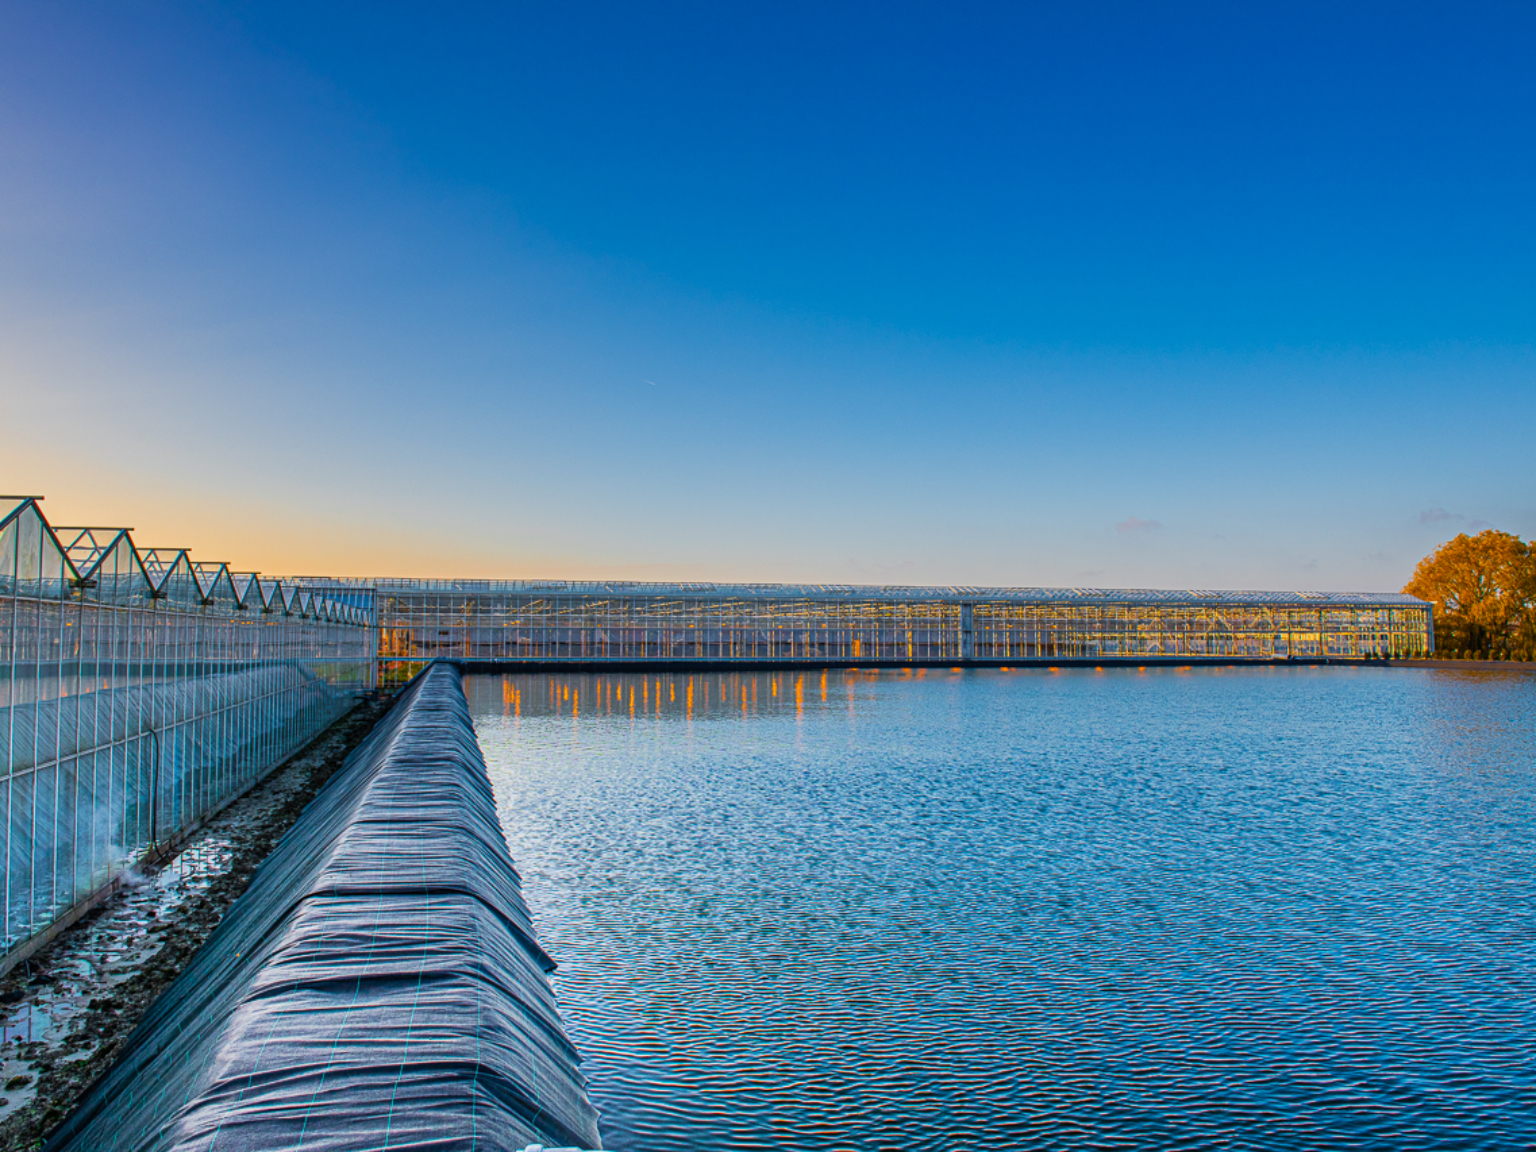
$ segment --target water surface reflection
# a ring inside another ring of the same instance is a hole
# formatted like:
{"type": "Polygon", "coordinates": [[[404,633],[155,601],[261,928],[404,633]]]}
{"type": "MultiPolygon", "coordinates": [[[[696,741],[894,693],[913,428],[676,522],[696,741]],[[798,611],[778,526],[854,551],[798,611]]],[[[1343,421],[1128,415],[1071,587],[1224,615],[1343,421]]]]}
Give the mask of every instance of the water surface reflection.
{"type": "Polygon", "coordinates": [[[1535,1143],[1536,855],[1536,677],[1415,670],[1253,668],[472,677],[467,683],[504,823],[546,946],[561,964],[556,986],[613,1148],[960,1148],[984,1146],[1509,1147],[1535,1143]]]}

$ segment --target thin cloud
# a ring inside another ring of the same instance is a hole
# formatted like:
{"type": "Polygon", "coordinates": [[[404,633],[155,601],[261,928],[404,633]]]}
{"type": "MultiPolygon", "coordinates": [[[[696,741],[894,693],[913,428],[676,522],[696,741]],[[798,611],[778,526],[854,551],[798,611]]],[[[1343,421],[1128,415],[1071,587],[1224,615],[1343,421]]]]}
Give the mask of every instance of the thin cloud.
{"type": "Polygon", "coordinates": [[[1483,519],[1469,517],[1459,513],[1450,512],[1440,507],[1434,507],[1420,512],[1417,518],[1419,523],[1426,525],[1448,522],[1452,522],[1463,525],[1473,530],[1477,530],[1492,527],[1491,523],[1483,519]]]}
{"type": "Polygon", "coordinates": [[[1125,520],[1117,523],[1114,527],[1118,533],[1124,534],[1152,532],[1164,527],[1160,522],[1131,516],[1125,520]]]}

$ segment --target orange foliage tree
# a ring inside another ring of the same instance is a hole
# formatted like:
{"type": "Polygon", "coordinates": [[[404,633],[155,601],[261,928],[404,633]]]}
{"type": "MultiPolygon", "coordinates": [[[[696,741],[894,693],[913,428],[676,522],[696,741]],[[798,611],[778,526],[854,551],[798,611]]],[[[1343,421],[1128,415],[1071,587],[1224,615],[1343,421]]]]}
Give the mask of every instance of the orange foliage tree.
{"type": "Polygon", "coordinates": [[[1501,659],[1536,660],[1536,549],[1514,535],[1488,529],[1472,537],[1460,533],[1419,563],[1404,592],[1435,603],[1436,654],[1501,659]]]}

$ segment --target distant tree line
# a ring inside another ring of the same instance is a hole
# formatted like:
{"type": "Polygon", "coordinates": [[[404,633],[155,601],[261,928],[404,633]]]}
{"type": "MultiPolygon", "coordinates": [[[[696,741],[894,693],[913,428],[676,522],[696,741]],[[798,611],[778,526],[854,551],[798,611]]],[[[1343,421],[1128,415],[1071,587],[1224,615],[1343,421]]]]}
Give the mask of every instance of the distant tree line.
{"type": "Polygon", "coordinates": [[[1536,661],[1536,546],[1504,531],[1486,530],[1474,536],[1459,534],[1420,562],[1403,592],[1434,603],[1435,656],[1536,661]]]}

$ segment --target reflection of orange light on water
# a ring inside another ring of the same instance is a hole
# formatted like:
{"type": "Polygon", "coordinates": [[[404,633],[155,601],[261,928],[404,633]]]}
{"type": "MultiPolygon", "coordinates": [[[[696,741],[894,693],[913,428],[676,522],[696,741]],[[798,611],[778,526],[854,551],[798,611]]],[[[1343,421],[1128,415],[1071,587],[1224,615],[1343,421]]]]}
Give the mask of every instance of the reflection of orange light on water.
{"type": "Polygon", "coordinates": [[[690,676],[687,688],[687,694],[686,707],[687,717],[691,720],[693,708],[693,704],[694,686],[693,677],[690,676]]]}
{"type": "Polygon", "coordinates": [[[823,671],[820,681],[820,688],[821,700],[823,703],[827,702],[827,673],[823,671]]]}
{"type": "Polygon", "coordinates": [[[777,698],[779,686],[777,678],[771,679],[771,695],[775,698],[777,698]]]}
{"type": "MultiPolygon", "coordinates": [[[[669,686],[670,691],[669,694],[669,702],[675,702],[676,698],[675,688],[676,686],[674,681],[669,686]]],[[[691,688],[691,677],[690,679],[690,690],[691,688]]],[[[658,689],[658,699],[659,697],[659,687],[658,689]]]]}

